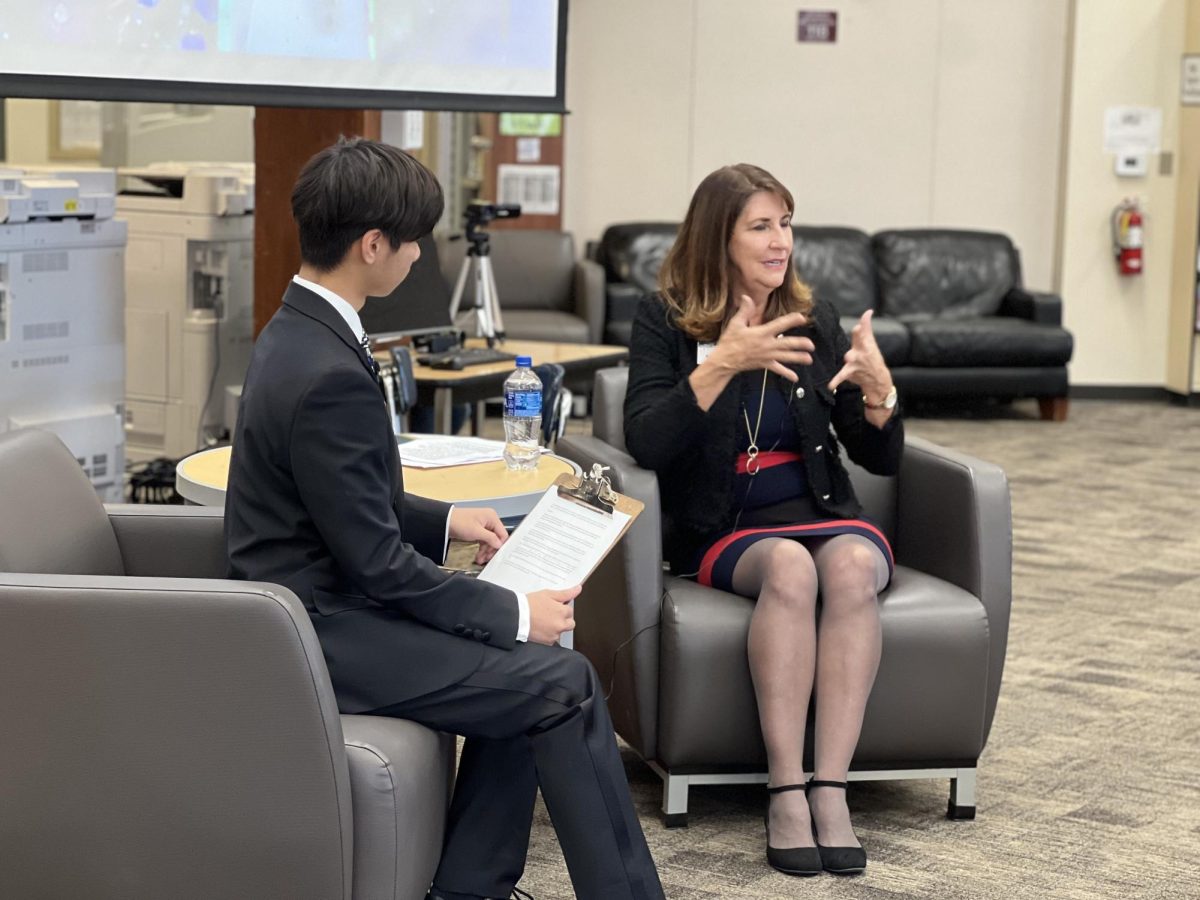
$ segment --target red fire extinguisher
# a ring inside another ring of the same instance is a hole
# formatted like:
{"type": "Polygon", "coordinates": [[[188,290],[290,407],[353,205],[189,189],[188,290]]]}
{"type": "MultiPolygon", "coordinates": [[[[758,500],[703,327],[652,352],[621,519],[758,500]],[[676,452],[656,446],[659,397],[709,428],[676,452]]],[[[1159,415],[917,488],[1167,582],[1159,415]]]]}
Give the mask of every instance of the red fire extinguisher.
{"type": "Polygon", "coordinates": [[[1119,274],[1126,276],[1142,275],[1143,269],[1143,216],[1135,199],[1126,199],[1114,210],[1112,220],[1113,244],[1114,254],[1117,260],[1119,274]]]}

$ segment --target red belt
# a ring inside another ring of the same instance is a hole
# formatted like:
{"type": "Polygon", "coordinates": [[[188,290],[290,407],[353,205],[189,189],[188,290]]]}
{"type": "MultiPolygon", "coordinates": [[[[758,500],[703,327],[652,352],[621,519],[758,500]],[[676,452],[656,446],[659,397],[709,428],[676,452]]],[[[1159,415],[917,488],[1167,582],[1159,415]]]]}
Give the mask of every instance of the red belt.
{"type": "MultiPolygon", "coordinates": [[[[791,451],[760,451],[755,458],[758,469],[767,468],[793,462],[799,462],[804,458],[801,454],[791,451]]],[[[738,455],[736,471],[739,474],[748,474],[747,464],[750,456],[744,452],[738,455]]]]}

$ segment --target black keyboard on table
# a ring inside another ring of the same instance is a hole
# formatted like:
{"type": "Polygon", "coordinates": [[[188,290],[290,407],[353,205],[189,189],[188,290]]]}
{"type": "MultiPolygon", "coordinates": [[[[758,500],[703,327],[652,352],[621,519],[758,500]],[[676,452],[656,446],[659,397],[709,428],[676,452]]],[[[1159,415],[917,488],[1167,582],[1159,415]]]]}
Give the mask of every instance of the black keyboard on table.
{"type": "Polygon", "coordinates": [[[515,360],[515,354],[491,348],[468,348],[464,347],[437,353],[417,355],[418,362],[431,368],[458,370],[471,366],[498,362],[515,360]]]}

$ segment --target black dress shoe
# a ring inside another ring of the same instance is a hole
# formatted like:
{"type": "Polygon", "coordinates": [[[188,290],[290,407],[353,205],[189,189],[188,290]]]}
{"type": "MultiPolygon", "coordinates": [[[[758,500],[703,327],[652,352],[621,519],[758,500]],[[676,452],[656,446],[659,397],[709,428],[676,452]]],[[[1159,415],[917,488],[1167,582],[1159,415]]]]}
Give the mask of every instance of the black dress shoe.
{"type": "MultiPolygon", "coordinates": [[[[823,869],[831,873],[843,875],[863,873],[867,863],[867,854],[863,847],[831,847],[822,845],[817,836],[817,848],[823,869]]],[[[809,789],[813,787],[828,787],[846,790],[847,782],[810,779],[807,785],[809,789]]]]}
{"type": "MultiPolygon", "coordinates": [[[[468,895],[456,893],[445,893],[434,889],[427,893],[425,900],[493,900],[493,898],[489,898],[472,895],[468,895]]],[[[531,895],[514,886],[509,900],[535,900],[531,895]]]]}
{"type": "MultiPolygon", "coordinates": [[[[771,846],[769,830],[769,812],[765,820],[767,836],[766,858],[770,866],[783,873],[796,876],[811,876],[820,874],[823,869],[822,859],[816,847],[777,848],[771,846]]],[[[769,795],[795,790],[806,790],[806,784],[794,784],[766,788],[769,795]]]]}

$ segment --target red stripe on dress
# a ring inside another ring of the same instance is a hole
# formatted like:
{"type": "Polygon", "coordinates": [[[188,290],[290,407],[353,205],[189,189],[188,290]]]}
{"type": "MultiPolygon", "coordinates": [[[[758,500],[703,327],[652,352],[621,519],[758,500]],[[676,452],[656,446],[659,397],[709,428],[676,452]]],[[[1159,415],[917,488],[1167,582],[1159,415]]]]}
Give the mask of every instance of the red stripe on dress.
{"type": "MultiPolygon", "coordinates": [[[[756,458],[759,469],[768,468],[793,462],[800,462],[803,458],[801,454],[790,451],[761,451],[756,458]]],[[[736,470],[737,474],[748,474],[747,466],[750,456],[744,452],[738,455],[736,470]]]]}
{"type": "Polygon", "coordinates": [[[890,543],[880,529],[864,520],[831,520],[799,525],[750,528],[736,531],[715,542],[704,555],[697,577],[698,584],[711,585],[712,570],[721,553],[733,543],[742,538],[756,534],[775,533],[784,536],[793,533],[797,534],[837,526],[849,526],[861,528],[877,535],[887,549],[890,562],[894,565],[894,557],[891,550],[890,543]]]}

